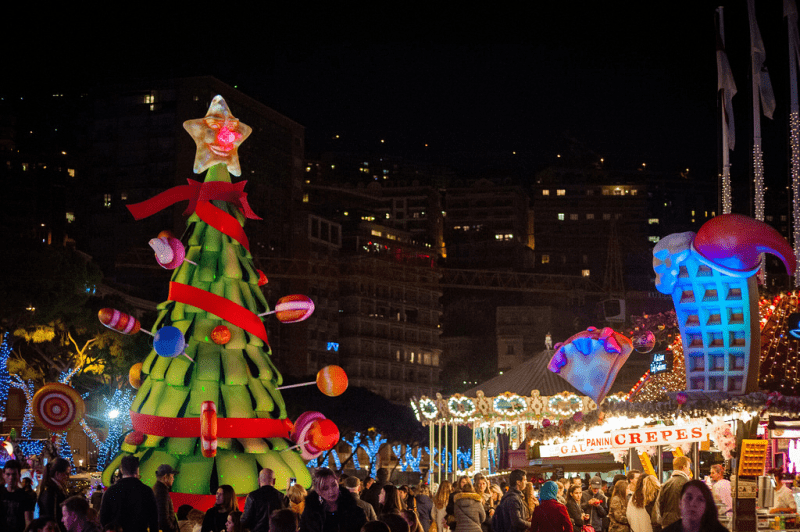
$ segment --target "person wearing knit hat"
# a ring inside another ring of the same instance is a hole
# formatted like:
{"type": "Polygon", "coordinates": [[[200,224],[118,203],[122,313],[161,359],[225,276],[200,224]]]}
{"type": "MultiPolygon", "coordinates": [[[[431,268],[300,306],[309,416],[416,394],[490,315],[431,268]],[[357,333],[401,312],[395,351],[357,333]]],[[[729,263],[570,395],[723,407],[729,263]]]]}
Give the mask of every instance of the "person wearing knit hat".
{"type": "Polygon", "coordinates": [[[539,493],[540,504],[532,515],[530,532],[573,532],[573,527],[565,506],[557,500],[558,487],[555,481],[547,481],[542,486],[539,493]]]}

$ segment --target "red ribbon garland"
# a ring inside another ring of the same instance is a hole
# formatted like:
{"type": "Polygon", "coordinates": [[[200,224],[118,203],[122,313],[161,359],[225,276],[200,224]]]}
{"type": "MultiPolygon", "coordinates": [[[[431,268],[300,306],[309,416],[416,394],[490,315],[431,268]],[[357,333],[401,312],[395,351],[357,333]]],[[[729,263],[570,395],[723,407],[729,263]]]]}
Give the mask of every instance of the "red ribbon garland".
{"type": "MultiPolygon", "coordinates": [[[[289,438],[293,424],[288,418],[276,419],[254,418],[217,418],[217,438],[289,438]]],[[[166,437],[180,437],[184,438],[201,437],[201,418],[176,418],[137,413],[138,412],[130,411],[131,418],[134,430],[144,434],[166,437]]]]}
{"type": "Polygon", "coordinates": [[[188,185],[178,186],[169,189],[145,201],[126,206],[137,221],[152,215],[180,201],[188,200],[189,204],[183,215],[189,215],[195,211],[197,202],[202,201],[221,200],[233,203],[242,210],[245,216],[250,219],[261,219],[252,210],[247,201],[247,194],[243,191],[247,180],[234,183],[219,181],[212,181],[203,183],[187,178],[188,185]]]}
{"type": "Polygon", "coordinates": [[[201,289],[172,281],[170,285],[168,300],[180,302],[197,307],[222,318],[230,323],[247,331],[269,344],[264,324],[259,316],[247,309],[225,298],[201,289]]]}
{"type": "Polygon", "coordinates": [[[194,212],[206,223],[232,238],[249,250],[249,242],[238,220],[210,203],[213,200],[220,200],[232,203],[241,210],[248,219],[261,219],[252,210],[247,201],[247,195],[244,191],[245,181],[234,183],[215,181],[202,183],[188,178],[189,185],[173,187],[145,201],[127,206],[129,210],[136,220],[148,217],[180,201],[188,200],[189,204],[183,215],[188,215],[194,212]]]}

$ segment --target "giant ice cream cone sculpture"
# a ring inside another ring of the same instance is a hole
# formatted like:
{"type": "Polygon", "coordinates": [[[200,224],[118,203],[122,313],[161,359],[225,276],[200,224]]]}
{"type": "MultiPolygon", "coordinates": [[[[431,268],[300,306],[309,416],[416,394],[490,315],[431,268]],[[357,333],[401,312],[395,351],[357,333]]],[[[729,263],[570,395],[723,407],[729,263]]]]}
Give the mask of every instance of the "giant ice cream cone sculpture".
{"type": "Polygon", "coordinates": [[[732,394],[746,394],[757,390],[760,338],[756,276],[761,264],[761,254],[768,252],[780,257],[790,275],[795,273],[796,263],[792,248],[780,234],[771,226],[742,215],[729,214],[716,217],[702,226],[697,234],[690,232],[672,234],[659,241],[653,250],[656,287],[660,292],[672,295],[682,338],[686,367],[686,390],[723,391],[732,394]]]}

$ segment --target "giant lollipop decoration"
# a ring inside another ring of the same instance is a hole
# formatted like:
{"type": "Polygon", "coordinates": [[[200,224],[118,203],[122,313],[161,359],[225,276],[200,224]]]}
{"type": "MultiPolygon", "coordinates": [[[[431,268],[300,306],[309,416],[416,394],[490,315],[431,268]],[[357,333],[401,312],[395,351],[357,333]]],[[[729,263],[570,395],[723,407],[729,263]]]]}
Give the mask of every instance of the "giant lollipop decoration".
{"type": "Polygon", "coordinates": [[[180,240],[176,238],[168,231],[162,231],[157,238],[151,239],[149,242],[150,247],[154,250],[156,259],[161,267],[170,270],[175,269],[180,266],[184,261],[197,266],[196,263],[185,258],[185,249],[180,240]]]}
{"type": "Polygon", "coordinates": [[[35,419],[39,424],[52,432],[65,432],[77,426],[85,415],[85,405],[83,400],[73,388],[65,384],[59,383],[49,383],[40,388],[33,397],[32,408],[35,419]]]}
{"type": "Polygon", "coordinates": [[[156,351],[160,356],[171,358],[178,356],[182,354],[191,361],[195,361],[184,352],[186,342],[182,332],[175,327],[169,326],[162,327],[154,334],[142,328],[140,323],[135,317],[112,308],[103,308],[98,313],[99,321],[105,326],[123,334],[134,334],[138,332],[142,332],[154,338],[153,344],[156,351]]]}
{"type": "Polygon", "coordinates": [[[340,434],[338,428],[333,421],[327,419],[322,413],[310,411],[301,414],[295,422],[290,438],[296,445],[286,450],[297,448],[301,448],[301,455],[304,460],[311,460],[319,456],[324,452],[334,447],[338,442],[340,434]]]}
{"type": "Polygon", "coordinates": [[[276,314],[278,319],[282,323],[295,323],[303,321],[312,315],[315,309],[315,305],[311,299],[304,295],[295,294],[282,297],[278,301],[273,311],[269,311],[258,315],[260,317],[272,314],[276,314]]]}
{"type": "Polygon", "coordinates": [[[316,380],[308,382],[282,386],[277,388],[278,390],[306,386],[316,384],[321,392],[331,397],[339,396],[346,391],[348,384],[348,378],[345,371],[340,366],[334,365],[330,365],[323,368],[317,373],[316,380]]]}

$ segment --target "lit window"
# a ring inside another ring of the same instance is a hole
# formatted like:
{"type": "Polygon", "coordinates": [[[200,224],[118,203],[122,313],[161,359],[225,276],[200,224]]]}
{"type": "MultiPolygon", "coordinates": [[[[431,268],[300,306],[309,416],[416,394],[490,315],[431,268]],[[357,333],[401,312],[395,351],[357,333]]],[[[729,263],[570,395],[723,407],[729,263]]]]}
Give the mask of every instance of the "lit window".
{"type": "Polygon", "coordinates": [[[397,239],[396,235],[391,234],[387,234],[386,237],[387,239],[391,240],[395,240],[397,239]]]}
{"type": "Polygon", "coordinates": [[[309,201],[309,195],[308,193],[304,193],[302,202],[304,203],[308,203],[309,201]]]}
{"type": "Polygon", "coordinates": [[[769,215],[765,217],[766,221],[771,222],[773,221],[773,216],[769,215]]]}
{"type": "Polygon", "coordinates": [[[310,172],[311,171],[311,167],[309,166],[307,167],[306,168],[306,172],[310,172]]]}
{"type": "Polygon", "coordinates": [[[590,270],[588,269],[584,269],[581,271],[582,277],[589,277],[590,275],[590,270]]]}
{"type": "Polygon", "coordinates": [[[67,172],[70,177],[74,178],[75,176],[75,170],[73,169],[67,169],[67,172]]]}
{"type": "Polygon", "coordinates": [[[622,214],[620,213],[615,213],[614,215],[614,219],[620,219],[622,216],[622,214]]]}
{"type": "Polygon", "coordinates": [[[144,98],[144,103],[147,104],[151,104],[155,103],[154,96],[155,95],[145,95],[144,98]]]}
{"type": "Polygon", "coordinates": [[[781,221],[787,221],[787,216],[785,215],[781,215],[780,218],[781,221]]]}
{"type": "Polygon", "coordinates": [[[589,213],[586,215],[586,219],[588,220],[592,220],[594,219],[594,215],[593,213],[589,213]]]}
{"type": "Polygon", "coordinates": [[[560,196],[564,196],[565,194],[565,189],[557,189],[557,195],[560,196]]]}
{"type": "Polygon", "coordinates": [[[561,221],[565,220],[565,214],[563,213],[558,213],[558,220],[562,220],[561,221]]]}
{"type": "Polygon", "coordinates": [[[542,191],[542,195],[545,196],[549,196],[549,192],[550,193],[548,189],[543,189],[542,191]]]}
{"type": "Polygon", "coordinates": [[[658,236],[649,236],[647,240],[653,243],[657,243],[660,239],[660,237],[658,236]]]}
{"type": "Polygon", "coordinates": [[[638,191],[637,189],[631,189],[630,192],[631,195],[637,195],[638,191]]]}
{"type": "Polygon", "coordinates": [[[648,220],[648,224],[659,224],[659,219],[657,218],[649,218],[648,220]]]}
{"type": "Polygon", "coordinates": [[[373,236],[380,237],[382,236],[382,232],[378,231],[373,229],[372,231],[371,229],[371,235],[373,236]]]}
{"type": "Polygon", "coordinates": [[[541,260],[543,265],[544,264],[548,264],[550,261],[550,256],[548,255],[542,255],[541,260]]]}
{"type": "Polygon", "coordinates": [[[66,219],[68,223],[71,223],[75,221],[75,217],[74,212],[67,212],[66,215],[66,219]]]}
{"type": "Polygon", "coordinates": [[[390,219],[390,215],[389,213],[385,213],[385,217],[386,219],[390,219]]]}
{"type": "Polygon", "coordinates": [[[611,218],[611,214],[609,213],[603,213],[603,220],[610,220],[611,218]]]}
{"type": "Polygon", "coordinates": [[[570,214],[570,220],[575,221],[579,219],[579,215],[576,213],[574,214],[570,214]]]}
{"type": "Polygon", "coordinates": [[[112,195],[110,194],[104,194],[104,207],[106,208],[110,208],[111,206],[112,195]]]}
{"type": "Polygon", "coordinates": [[[126,201],[128,198],[128,196],[126,192],[122,192],[120,196],[120,198],[122,201],[126,201]]]}

